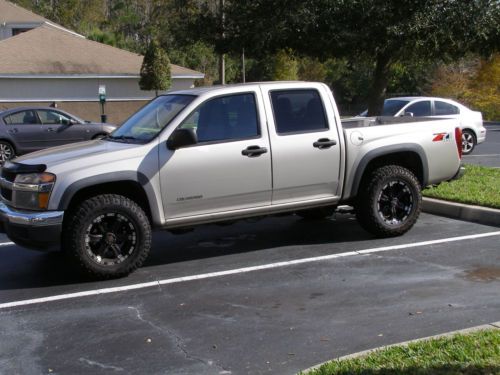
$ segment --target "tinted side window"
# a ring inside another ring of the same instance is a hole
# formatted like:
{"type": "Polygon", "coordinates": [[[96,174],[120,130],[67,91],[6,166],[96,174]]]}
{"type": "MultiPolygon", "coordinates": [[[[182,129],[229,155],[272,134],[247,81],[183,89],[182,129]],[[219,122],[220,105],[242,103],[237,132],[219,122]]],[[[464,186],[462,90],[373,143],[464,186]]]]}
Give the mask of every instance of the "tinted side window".
{"type": "Polygon", "coordinates": [[[435,115],[452,115],[459,114],[459,110],[458,107],[448,103],[440,101],[435,101],[435,115]]]}
{"type": "Polygon", "coordinates": [[[409,112],[413,113],[414,116],[431,116],[431,102],[429,101],[422,101],[411,105],[405,109],[405,112],[409,112]]]}
{"type": "Polygon", "coordinates": [[[283,134],[302,132],[320,131],[328,128],[328,126],[322,101],[318,91],[312,90],[300,90],[274,91],[270,92],[276,126],[277,134],[283,134]]]}
{"type": "Polygon", "coordinates": [[[34,111],[30,110],[28,111],[23,111],[15,113],[5,117],[4,119],[6,123],[11,125],[30,124],[37,124],[38,120],[34,111]]]}
{"type": "Polygon", "coordinates": [[[195,129],[199,142],[235,140],[256,137],[260,135],[255,99],[254,94],[240,94],[210,99],[197,108],[181,125],[182,128],[191,128],[195,129]]]}
{"type": "Polygon", "coordinates": [[[43,124],[68,124],[70,120],[68,116],[62,114],[62,113],[54,111],[42,110],[37,111],[37,112],[39,116],[42,123],[43,124]]]}

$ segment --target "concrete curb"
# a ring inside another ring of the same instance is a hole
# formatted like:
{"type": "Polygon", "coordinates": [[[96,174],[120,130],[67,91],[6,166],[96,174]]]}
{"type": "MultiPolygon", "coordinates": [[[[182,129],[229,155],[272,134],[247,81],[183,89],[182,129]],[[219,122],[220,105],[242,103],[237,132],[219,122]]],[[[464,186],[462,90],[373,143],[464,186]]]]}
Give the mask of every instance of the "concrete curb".
{"type": "Polygon", "coordinates": [[[312,371],[317,369],[323,365],[332,361],[339,360],[344,360],[356,358],[368,355],[375,352],[396,346],[406,346],[412,343],[434,339],[452,336],[458,334],[465,334],[474,332],[482,330],[491,330],[500,329],[500,322],[496,322],[487,324],[473,327],[465,329],[458,330],[436,335],[402,342],[388,345],[355,353],[340,357],[321,363],[302,371],[303,374],[306,374],[312,371]]]}
{"type": "Polygon", "coordinates": [[[500,226],[500,210],[485,207],[469,205],[459,203],[451,202],[425,197],[423,200],[423,204],[422,209],[424,212],[446,217],[473,222],[486,225],[500,226]]]}

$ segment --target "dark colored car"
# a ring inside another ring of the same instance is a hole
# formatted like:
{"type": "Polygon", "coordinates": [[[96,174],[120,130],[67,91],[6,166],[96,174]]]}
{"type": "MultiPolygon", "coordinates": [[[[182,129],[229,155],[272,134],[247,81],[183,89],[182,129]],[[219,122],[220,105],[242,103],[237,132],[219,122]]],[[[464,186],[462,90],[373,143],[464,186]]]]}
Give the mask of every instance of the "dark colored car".
{"type": "Polygon", "coordinates": [[[87,122],[77,117],[59,109],[47,107],[19,107],[0,112],[0,163],[19,155],[50,147],[99,138],[103,137],[115,130],[117,126],[109,124],[87,122]]]}

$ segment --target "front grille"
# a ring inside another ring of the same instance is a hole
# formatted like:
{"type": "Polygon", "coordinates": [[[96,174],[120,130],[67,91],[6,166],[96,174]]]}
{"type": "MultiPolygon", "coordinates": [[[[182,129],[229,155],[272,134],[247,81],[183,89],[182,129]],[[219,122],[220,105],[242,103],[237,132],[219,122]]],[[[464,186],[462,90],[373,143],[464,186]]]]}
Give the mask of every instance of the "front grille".
{"type": "Polygon", "coordinates": [[[3,168],[2,167],[1,177],[10,182],[14,182],[16,175],[16,173],[10,171],[3,168]]]}
{"type": "Polygon", "coordinates": [[[0,193],[3,199],[10,201],[12,200],[12,190],[7,188],[1,187],[0,189],[0,193]]]}
{"type": "Polygon", "coordinates": [[[0,194],[3,199],[9,202],[11,202],[13,193],[12,188],[12,184],[14,181],[16,177],[16,173],[4,168],[1,169],[0,178],[0,194]]]}

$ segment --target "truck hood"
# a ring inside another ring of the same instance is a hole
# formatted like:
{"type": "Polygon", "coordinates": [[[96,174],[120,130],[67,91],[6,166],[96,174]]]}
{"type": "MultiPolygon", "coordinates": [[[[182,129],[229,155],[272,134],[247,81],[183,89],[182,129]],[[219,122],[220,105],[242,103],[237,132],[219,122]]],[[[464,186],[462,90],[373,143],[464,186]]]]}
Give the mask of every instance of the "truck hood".
{"type": "Polygon", "coordinates": [[[24,155],[13,160],[13,161],[25,164],[44,164],[50,167],[69,162],[77,159],[81,161],[81,163],[85,163],[82,159],[89,157],[95,158],[98,155],[106,153],[107,155],[106,159],[109,161],[109,154],[115,152],[139,147],[143,145],[107,141],[101,140],[93,140],[91,141],[81,142],[54,147],[38,151],[24,155]]]}

